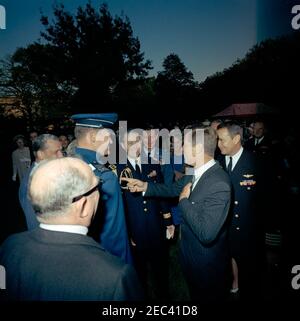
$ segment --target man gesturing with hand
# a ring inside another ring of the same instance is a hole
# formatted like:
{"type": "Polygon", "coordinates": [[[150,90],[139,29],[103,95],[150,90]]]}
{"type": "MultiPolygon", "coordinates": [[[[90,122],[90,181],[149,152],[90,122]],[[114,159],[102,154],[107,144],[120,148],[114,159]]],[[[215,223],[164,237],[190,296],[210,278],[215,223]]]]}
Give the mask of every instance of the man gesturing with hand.
{"type": "Polygon", "coordinates": [[[216,134],[212,128],[194,127],[185,135],[184,154],[186,163],[193,168],[190,173],[171,185],[153,184],[134,179],[125,179],[128,183],[128,187],[131,192],[144,192],[145,196],[168,197],[179,196],[179,205],[182,215],[180,256],[183,270],[189,289],[192,300],[196,300],[202,303],[221,301],[225,299],[229,284],[228,280],[230,276],[230,258],[227,240],[227,219],[231,198],[231,191],[230,182],[227,174],[213,158],[216,145],[216,134]]]}

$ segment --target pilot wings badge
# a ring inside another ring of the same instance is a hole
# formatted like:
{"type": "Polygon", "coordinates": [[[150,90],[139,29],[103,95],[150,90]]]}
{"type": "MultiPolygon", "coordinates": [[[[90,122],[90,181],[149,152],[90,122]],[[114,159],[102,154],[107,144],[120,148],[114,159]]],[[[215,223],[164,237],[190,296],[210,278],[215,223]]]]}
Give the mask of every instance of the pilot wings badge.
{"type": "Polygon", "coordinates": [[[244,175],[243,176],[243,177],[248,178],[250,178],[254,176],[253,174],[246,174],[244,175]]]}

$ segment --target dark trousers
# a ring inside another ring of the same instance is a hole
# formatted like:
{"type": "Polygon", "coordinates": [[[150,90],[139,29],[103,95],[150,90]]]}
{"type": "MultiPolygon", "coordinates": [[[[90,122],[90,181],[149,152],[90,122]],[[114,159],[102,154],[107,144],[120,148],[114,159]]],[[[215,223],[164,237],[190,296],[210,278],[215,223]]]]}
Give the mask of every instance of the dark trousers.
{"type": "Polygon", "coordinates": [[[158,248],[143,248],[133,247],[132,251],[134,259],[135,265],[136,270],[147,295],[148,299],[163,300],[168,299],[168,254],[167,247],[163,245],[158,248]]]}
{"type": "Polygon", "coordinates": [[[182,251],[180,251],[180,260],[185,278],[190,292],[190,297],[192,301],[201,302],[201,304],[217,303],[221,303],[225,302],[228,295],[229,290],[230,286],[230,262],[228,258],[228,263],[224,267],[219,266],[210,268],[208,267],[199,266],[192,260],[187,259],[182,251]]]}

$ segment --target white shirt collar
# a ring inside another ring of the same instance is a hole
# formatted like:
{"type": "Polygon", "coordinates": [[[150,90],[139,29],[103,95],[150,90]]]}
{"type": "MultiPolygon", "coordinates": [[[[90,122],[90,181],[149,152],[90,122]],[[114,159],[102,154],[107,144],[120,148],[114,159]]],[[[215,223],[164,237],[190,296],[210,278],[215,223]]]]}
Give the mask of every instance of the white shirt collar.
{"type": "Polygon", "coordinates": [[[212,159],[203,165],[199,167],[194,170],[194,182],[192,187],[192,191],[193,190],[199,180],[206,171],[210,168],[215,165],[216,161],[213,159],[212,159]]]}
{"type": "MultiPolygon", "coordinates": [[[[233,170],[241,156],[243,151],[243,147],[241,147],[237,153],[235,155],[231,156],[232,158],[232,170],[233,170]]],[[[226,164],[226,168],[228,165],[230,160],[230,156],[228,155],[226,155],[225,158],[226,164]]]]}
{"type": "Polygon", "coordinates": [[[135,169],[136,164],[136,162],[139,166],[141,170],[141,159],[140,157],[136,158],[138,159],[132,158],[128,156],[128,160],[133,168],[135,169]]]}
{"type": "Polygon", "coordinates": [[[263,136],[259,138],[255,138],[256,145],[260,143],[264,138],[264,136],[263,136]]]}
{"type": "Polygon", "coordinates": [[[87,235],[88,231],[88,228],[84,226],[78,225],[54,225],[41,223],[40,226],[40,228],[47,230],[61,232],[74,233],[76,234],[87,235]]]}

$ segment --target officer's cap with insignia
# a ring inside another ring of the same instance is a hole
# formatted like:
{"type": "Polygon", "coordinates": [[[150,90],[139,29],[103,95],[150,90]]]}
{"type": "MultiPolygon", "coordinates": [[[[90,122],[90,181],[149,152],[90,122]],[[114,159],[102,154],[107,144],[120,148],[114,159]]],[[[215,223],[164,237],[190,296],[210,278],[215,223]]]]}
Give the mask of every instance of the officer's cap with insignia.
{"type": "Polygon", "coordinates": [[[71,118],[75,123],[76,126],[86,127],[93,128],[100,128],[98,129],[105,128],[110,128],[114,125],[118,118],[118,115],[115,113],[103,113],[99,114],[78,114],[71,116],[71,118]]]}

